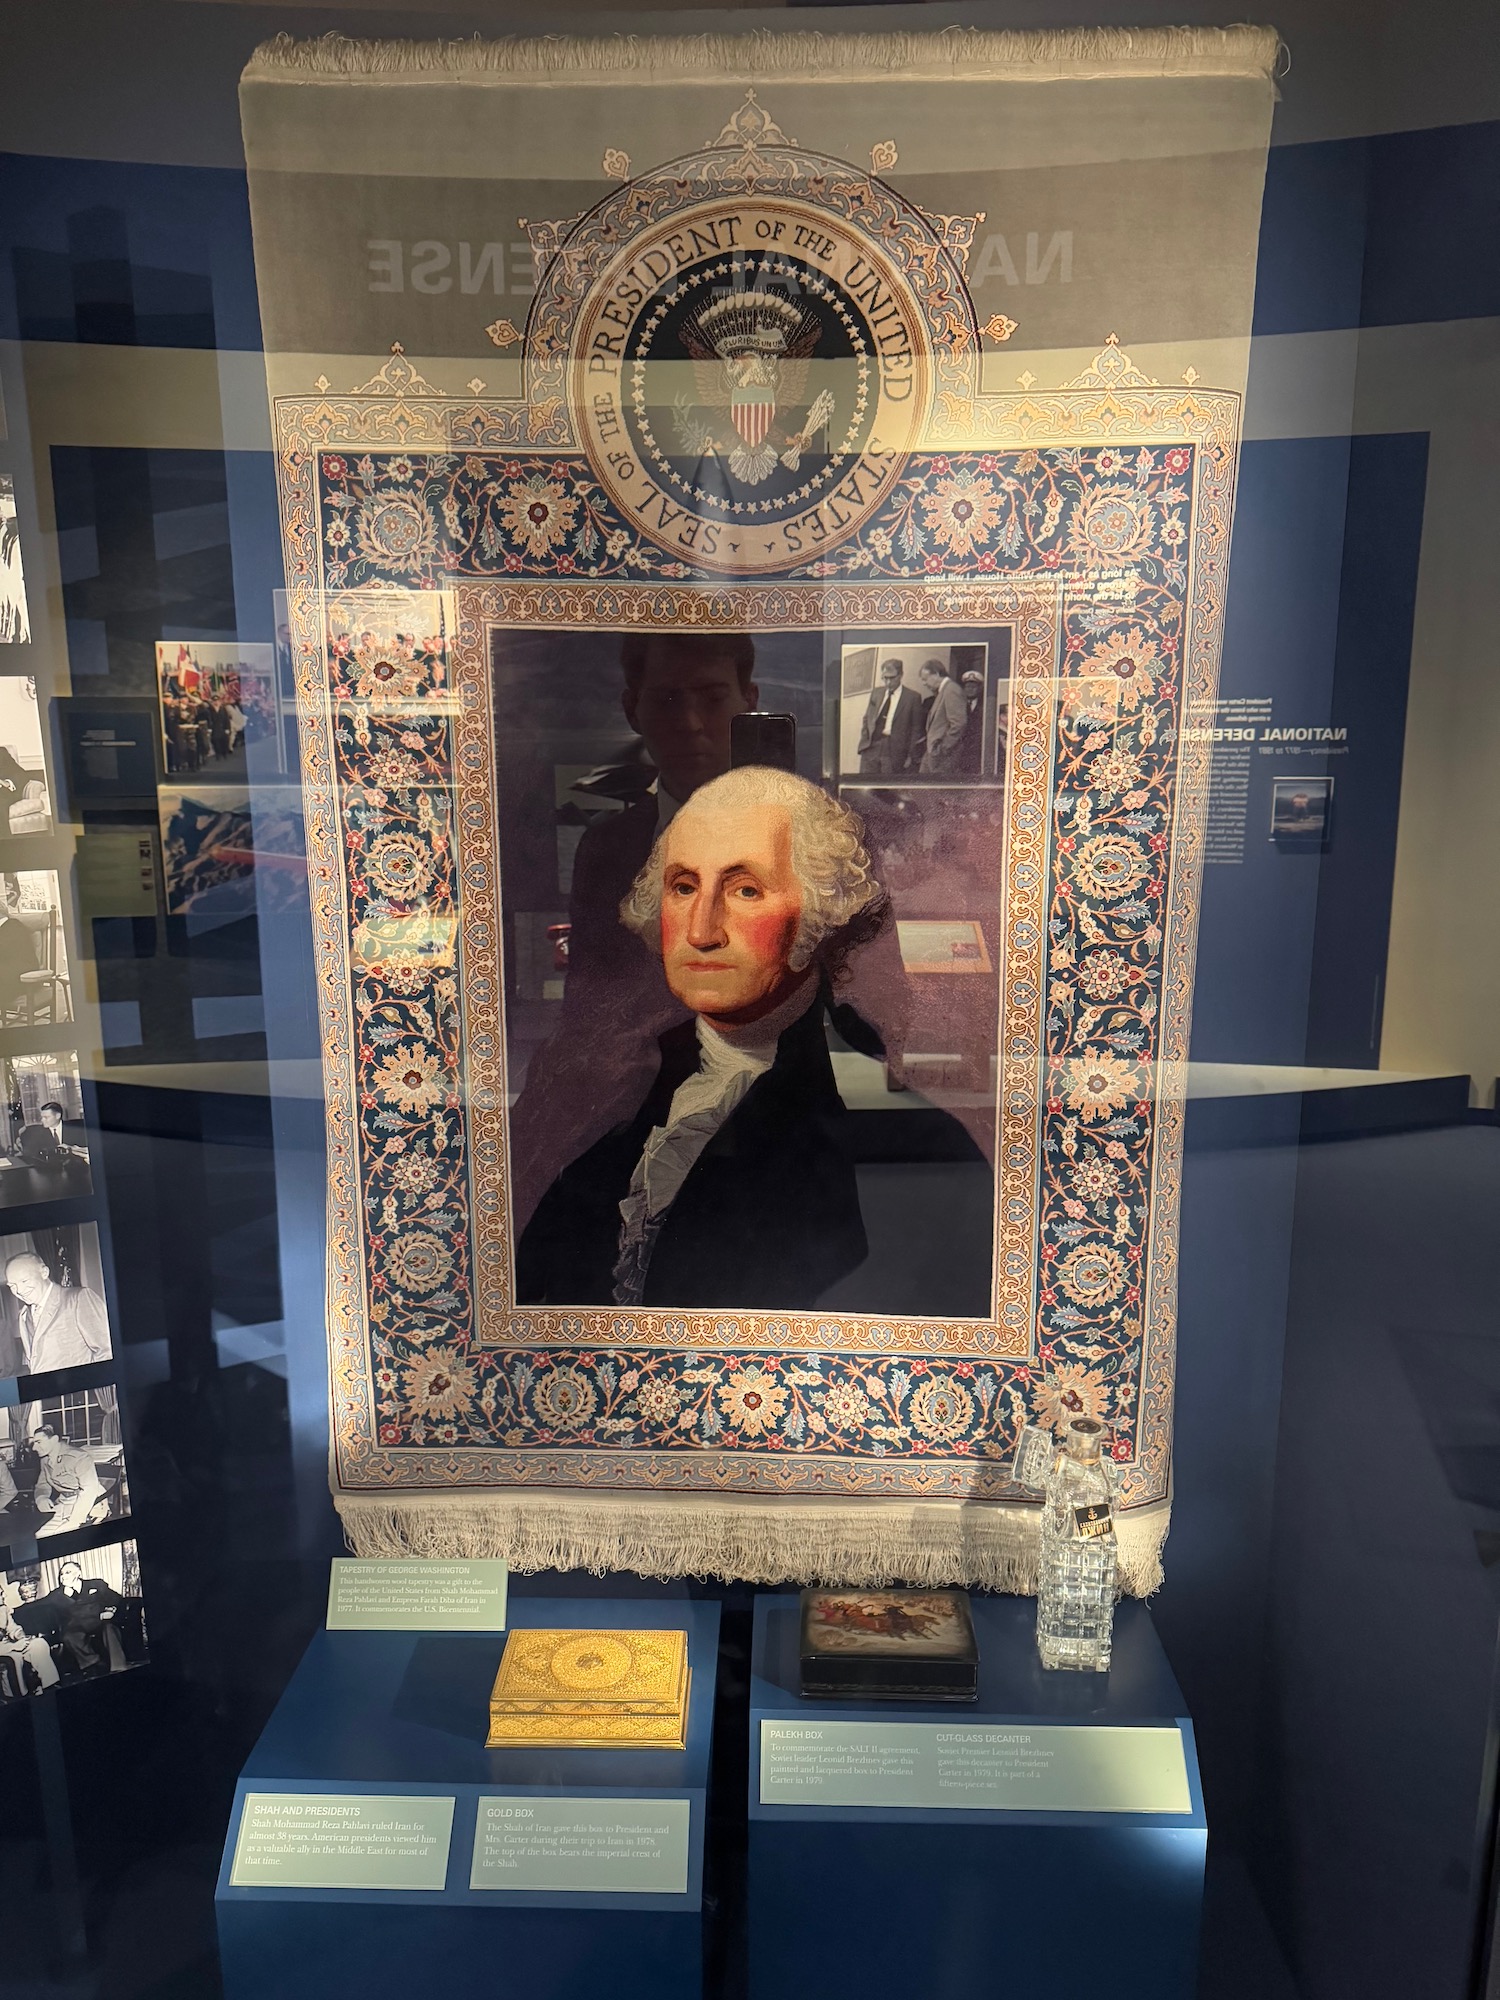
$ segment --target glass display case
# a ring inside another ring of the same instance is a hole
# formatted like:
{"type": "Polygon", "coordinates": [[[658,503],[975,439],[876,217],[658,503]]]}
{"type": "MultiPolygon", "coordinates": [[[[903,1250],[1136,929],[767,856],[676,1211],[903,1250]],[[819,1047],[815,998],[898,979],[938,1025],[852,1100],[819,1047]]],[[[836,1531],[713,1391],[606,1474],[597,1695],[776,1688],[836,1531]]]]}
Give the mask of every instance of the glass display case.
{"type": "Polygon", "coordinates": [[[12,0],[0,39],[0,1305],[0,1996],[385,1995],[423,1978],[750,2000],[827,1981],[828,1942],[918,1911],[900,1961],[924,1996],[1032,1985],[1208,2000],[1483,1999],[1493,1988],[1499,1361],[1490,1263],[1497,1153],[1490,491],[1500,134],[1492,22],[1454,7],[1353,20],[1313,0],[1264,28],[880,7],[538,17],[514,9],[12,0]]]}

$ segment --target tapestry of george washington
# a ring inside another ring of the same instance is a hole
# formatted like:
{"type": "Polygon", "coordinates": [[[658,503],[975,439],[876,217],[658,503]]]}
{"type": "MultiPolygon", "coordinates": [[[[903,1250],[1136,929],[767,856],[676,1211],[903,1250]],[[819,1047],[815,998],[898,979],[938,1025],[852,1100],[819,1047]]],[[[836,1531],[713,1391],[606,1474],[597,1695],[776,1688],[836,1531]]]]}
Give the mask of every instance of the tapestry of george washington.
{"type": "Polygon", "coordinates": [[[354,1547],[754,1578],[953,1580],[1025,1588],[1034,1576],[1037,1510],[1009,1474],[1018,1426],[1088,1414],[1109,1426],[1129,1588],[1157,1581],[1169,1496],[1182,1098],[1208,749],[1183,722],[1214,696],[1276,40],[1265,30],[884,33],[843,11],[836,32],[449,44],[272,43],[252,61],[242,92],[301,721],[329,1128],[328,1317],[335,1496],[354,1547]]]}

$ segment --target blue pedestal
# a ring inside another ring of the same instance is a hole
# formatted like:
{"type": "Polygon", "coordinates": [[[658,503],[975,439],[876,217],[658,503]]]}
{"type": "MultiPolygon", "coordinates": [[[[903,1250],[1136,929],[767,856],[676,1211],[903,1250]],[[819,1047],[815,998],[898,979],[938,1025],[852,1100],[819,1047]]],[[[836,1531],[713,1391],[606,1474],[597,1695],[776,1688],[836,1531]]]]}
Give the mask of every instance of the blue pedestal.
{"type": "Polygon", "coordinates": [[[1111,1674],[1045,1673],[1036,1657],[1032,1600],[974,1597],[972,1605],[981,1658],[978,1704],[870,1705],[798,1696],[798,1598],[762,1595],[756,1601],[751,1683],[748,1926],[751,2000],[781,2000],[843,1978],[839,1966],[865,1965],[861,1979],[935,2000],[974,2000],[1032,1992],[1072,2000],[1193,2000],[1206,1836],[1191,1724],[1145,1607],[1133,1602],[1119,1606],[1111,1674]],[[957,1731],[976,1725],[1152,1725],[1180,1729],[1191,1810],[1178,1813],[1005,1811],[761,1804],[762,1722],[842,1722],[919,1722],[957,1731]]]}
{"type": "Polygon", "coordinates": [[[245,1766],[236,1791],[216,1896],[224,1990],[229,2000],[373,2000],[445,1990],[503,1991],[566,2000],[609,1992],[623,2000],[700,2000],[702,1988],[701,1883],[719,1618],[717,1604],[681,1600],[510,1598],[510,1626],[687,1629],[692,1681],[685,1751],[540,1749],[487,1751],[488,1699],[503,1646],[503,1635],[318,1634],[245,1766]],[[516,1892],[469,1887],[476,1819],[482,1797],[497,1792],[512,1796],[688,1800],[690,1809],[687,1888],[683,1894],[516,1892]],[[229,1880],[247,1792],[440,1797],[455,1801],[446,1879],[441,1890],[244,1888],[229,1880]]]}

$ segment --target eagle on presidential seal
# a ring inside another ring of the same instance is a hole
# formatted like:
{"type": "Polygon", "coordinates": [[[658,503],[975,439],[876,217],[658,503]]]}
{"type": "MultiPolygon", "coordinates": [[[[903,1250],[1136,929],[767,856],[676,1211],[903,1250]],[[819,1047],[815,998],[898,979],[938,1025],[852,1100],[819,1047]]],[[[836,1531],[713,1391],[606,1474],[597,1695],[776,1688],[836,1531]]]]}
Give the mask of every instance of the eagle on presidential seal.
{"type": "Polygon", "coordinates": [[[683,324],[680,338],[694,365],[697,399],[676,398],[676,427],[681,444],[697,455],[717,454],[741,484],[753,487],[770,478],[779,464],[795,474],[803,452],[834,415],[834,396],[825,389],[808,406],[805,399],[808,369],[822,330],[817,316],[776,291],[758,289],[725,295],[695,310],[683,324]]]}

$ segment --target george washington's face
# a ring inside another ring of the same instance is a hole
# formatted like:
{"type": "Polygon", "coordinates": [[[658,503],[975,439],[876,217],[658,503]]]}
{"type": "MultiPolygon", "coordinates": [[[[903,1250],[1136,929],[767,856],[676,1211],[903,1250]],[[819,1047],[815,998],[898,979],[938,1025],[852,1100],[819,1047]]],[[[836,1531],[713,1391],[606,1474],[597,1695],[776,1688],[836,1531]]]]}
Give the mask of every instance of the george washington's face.
{"type": "Polygon", "coordinates": [[[791,817],[783,806],[753,805],[713,811],[687,806],[675,816],[667,832],[661,908],[661,949],[667,983],[678,1000],[716,1025],[745,1026],[775,1009],[809,973],[789,966],[802,911],[801,890],[792,866],[791,817]]]}

